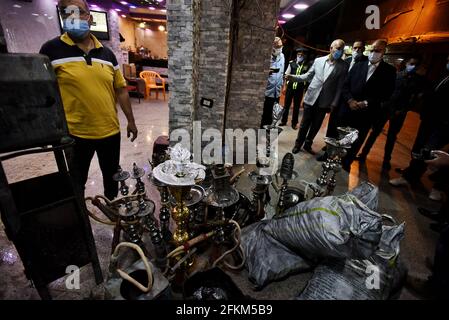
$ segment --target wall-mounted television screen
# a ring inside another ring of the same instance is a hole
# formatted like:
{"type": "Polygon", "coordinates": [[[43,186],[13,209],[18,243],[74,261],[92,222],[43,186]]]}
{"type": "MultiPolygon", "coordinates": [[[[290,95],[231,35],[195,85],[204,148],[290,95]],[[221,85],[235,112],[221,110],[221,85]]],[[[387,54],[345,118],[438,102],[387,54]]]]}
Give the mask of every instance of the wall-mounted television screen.
{"type": "MultiPolygon", "coordinates": [[[[100,40],[110,40],[109,33],[108,16],[107,12],[100,11],[90,10],[90,14],[91,14],[93,18],[93,22],[90,29],[93,35],[99,39],[100,40]]],[[[58,12],[59,19],[61,31],[61,34],[63,31],[63,21],[59,11],[59,8],[57,8],[58,12]]]]}

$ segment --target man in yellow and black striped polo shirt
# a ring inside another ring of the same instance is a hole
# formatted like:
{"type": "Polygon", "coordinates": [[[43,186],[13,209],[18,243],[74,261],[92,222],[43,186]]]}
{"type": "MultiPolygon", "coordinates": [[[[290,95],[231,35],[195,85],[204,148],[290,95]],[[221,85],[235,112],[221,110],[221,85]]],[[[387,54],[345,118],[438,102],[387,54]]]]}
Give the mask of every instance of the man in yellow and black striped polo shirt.
{"type": "Polygon", "coordinates": [[[61,36],[49,41],[42,46],[40,53],[48,56],[55,70],[63,102],[65,113],[70,134],[76,140],[72,160],[79,184],[84,187],[88,177],[88,173],[91,161],[96,151],[103,177],[104,193],[107,198],[112,199],[118,195],[118,182],[113,181],[112,177],[118,168],[120,156],[120,127],[117,112],[116,102],[118,101],[128,121],[127,133],[133,142],[136,138],[138,133],[134,119],[124,77],[121,73],[116,57],[110,49],[103,46],[90,32],[90,27],[92,20],[87,2],[83,0],[61,0],[58,5],[63,19],[65,33],[61,36]]]}

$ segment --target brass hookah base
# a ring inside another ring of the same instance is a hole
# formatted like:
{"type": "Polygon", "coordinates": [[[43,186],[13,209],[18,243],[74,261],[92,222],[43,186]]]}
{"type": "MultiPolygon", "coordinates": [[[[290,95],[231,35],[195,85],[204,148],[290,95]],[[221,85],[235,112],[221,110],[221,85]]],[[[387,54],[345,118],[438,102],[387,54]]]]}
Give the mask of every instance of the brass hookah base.
{"type": "MultiPolygon", "coordinates": [[[[176,248],[185,244],[189,239],[188,224],[190,216],[190,210],[187,206],[185,202],[188,197],[190,193],[191,186],[170,186],[169,189],[176,202],[172,207],[171,211],[171,215],[176,224],[176,227],[173,233],[173,242],[176,248]]],[[[184,261],[177,270],[179,270],[183,272],[193,265],[194,261],[193,257],[190,257],[184,261]]],[[[172,262],[175,264],[179,262],[183,257],[189,253],[187,250],[184,255],[175,256],[172,262]]]]}

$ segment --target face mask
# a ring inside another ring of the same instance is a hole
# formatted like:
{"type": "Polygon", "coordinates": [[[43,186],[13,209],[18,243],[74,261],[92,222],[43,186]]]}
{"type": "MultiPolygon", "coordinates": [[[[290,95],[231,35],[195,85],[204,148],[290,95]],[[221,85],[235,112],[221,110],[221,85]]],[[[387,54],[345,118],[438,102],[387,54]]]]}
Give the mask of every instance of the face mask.
{"type": "Polygon", "coordinates": [[[274,56],[279,56],[282,52],[282,48],[276,49],[277,48],[273,48],[272,53],[274,56]]]}
{"type": "Polygon", "coordinates": [[[406,66],[406,70],[409,74],[410,73],[414,71],[416,67],[415,65],[411,65],[407,64],[406,66]]]}
{"type": "Polygon", "coordinates": [[[341,58],[343,54],[343,50],[338,50],[333,53],[333,57],[336,61],[337,60],[341,58]]]}
{"type": "Polygon", "coordinates": [[[297,56],[297,62],[300,63],[304,61],[304,57],[303,56],[299,56],[298,58],[297,56]]]}
{"type": "Polygon", "coordinates": [[[84,39],[87,35],[90,29],[90,27],[88,21],[79,19],[68,19],[64,20],[63,30],[69,34],[72,37],[76,39],[84,39]]]}
{"type": "Polygon", "coordinates": [[[378,62],[382,59],[383,55],[384,54],[380,53],[372,51],[373,52],[370,52],[368,57],[370,62],[373,64],[377,63],[378,62]]]}
{"type": "Polygon", "coordinates": [[[358,51],[353,51],[352,54],[353,59],[355,60],[362,56],[362,53],[356,52],[358,51]]]}

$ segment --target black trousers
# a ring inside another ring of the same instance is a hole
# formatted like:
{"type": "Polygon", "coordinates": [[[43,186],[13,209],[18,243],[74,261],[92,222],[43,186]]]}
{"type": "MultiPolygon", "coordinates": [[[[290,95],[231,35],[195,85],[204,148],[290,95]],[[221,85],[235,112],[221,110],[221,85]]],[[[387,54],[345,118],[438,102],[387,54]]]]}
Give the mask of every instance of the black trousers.
{"type": "Polygon", "coordinates": [[[348,126],[352,128],[357,129],[359,133],[358,138],[352,145],[350,149],[348,149],[347,154],[341,163],[345,166],[349,168],[361,148],[367,137],[370,129],[372,126],[372,116],[368,110],[364,110],[350,111],[346,108],[344,113],[340,116],[339,121],[339,125],[344,126],[348,126]]]}
{"type": "Polygon", "coordinates": [[[425,162],[413,157],[413,153],[419,154],[424,147],[433,150],[440,149],[449,143],[449,133],[448,126],[444,124],[438,123],[437,119],[422,119],[412,150],[412,158],[408,167],[404,171],[402,176],[410,182],[418,182],[427,169],[427,166],[425,162]]]}
{"type": "Polygon", "coordinates": [[[84,194],[85,185],[87,181],[90,164],[95,152],[96,151],[103,178],[104,195],[111,200],[115,198],[118,194],[118,183],[112,179],[113,176],[117,171],[119,165],[120,155],[120,133],[103,139],[85,139],[73,136],[71,137],[76,141],[72,151],[68,154],[68,158],[74,171],[74,179],[84,194]]]}
{"type": "Polygon", "coordinates": [[[261,129],[265,125],[271,125],[273,120],[272,116],[274,104],[279,102],[279,98],[275,98],[269,97],[266,96],[265,98],[263,111],[261,125],[261,129]]]}
{"type": "Polygon", "coordinates": [[[384,154],[384,162],[389,162],[391,159],[391,157],[397,137],[404,123],[407,114],[403,113],[395,115],[390,115],[387,113],[383,115],[376,121],[371,130],[371,132],[362,150],[361,154],[366,157],[367,156],[378,137],[381,133],[385,125],[389,120],[389,127],[387,135],[387,140],[385,145],[384,154]]]}
{"type": "Polygon", "coordinates": [[[291,123],[293,127],[296,126],[299,120],[299,116],[300,104],[303,96],[304,88],[303,86],[298,84],[297,88],[295,89],[291,88],[287,88],[285,99],[284,112],[282,119],[282,123],[286,124],[288,120],[289,113],[290,107],[293,100],[293,111],[291,123]]]}
{"type": "Polygon", "coordinates": [[[338,107],[332,110],[329,117],[328,125],[326,135],[326,137],[334,138],[338,138],[338,132],[337,128],[341,125],[339,120],[340,118],[340,111],[338,107]]]}
{"type": "Polygon", "coordinates": [[[319,108],[316,104],[313,106],[305,104],[304,107],[304,111],[299,130],[295,144],[296,147],[301,148],[304,143],[306,147],[311,147],[314,139],[320,129],[326,114],[331,110],[323,108],[319,108]]]}

